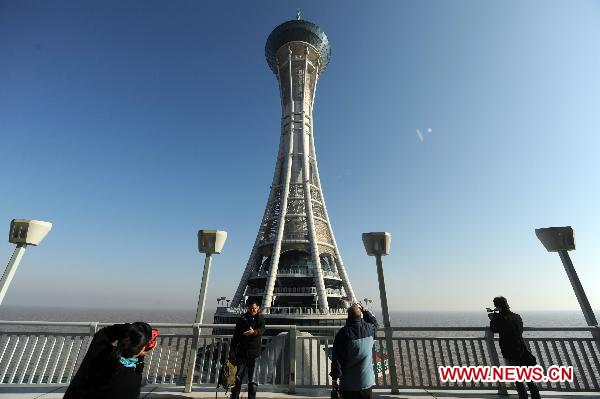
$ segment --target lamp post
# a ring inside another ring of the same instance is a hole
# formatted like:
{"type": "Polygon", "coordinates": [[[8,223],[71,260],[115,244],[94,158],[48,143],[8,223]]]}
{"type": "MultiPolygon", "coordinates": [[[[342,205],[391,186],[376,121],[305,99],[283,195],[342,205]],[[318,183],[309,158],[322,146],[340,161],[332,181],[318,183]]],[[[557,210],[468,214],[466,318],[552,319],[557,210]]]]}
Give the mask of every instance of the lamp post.
{"type": "MultiPolygon", "coordinates": [[[[571,250],[575,250],[575,242],[574,231],[570,225],[565,227],[558,227],[540,228],[535,230],[536,235],[548,252],[558,252],[577,299],[581,308],[588,326],[597,327],[598,323],[594,313],[568,253],[571,250]]],[[[594,337],[600,346],[600,332],[597,328],[591,332],[594,337]]]]}
{"type": "Polygon", "coordinates": [[[194,332],[192,344],[192,349],[189,361],[184,392],[191,392],[192,385],[199,340],[200,330],[199,324],[201,324],[203,319],[204,310],[208,280],[212,257],[212,254],[220,254],[227,237],[226,231],[210,230],[199,230],[198,235],[198,248],[201,253],[205,253],[205,258],[204,267],[195,320],[194,323],[194,332]]]}
{"type": "Polygon", "coordinates": [[[52,223],[43,221],[20,219],[13,219],[10,224],[9,237],[9,242],[17,245],[11,257],[0,282],[0,304],[2,304],[4,297],[17,270],[21,260],[28,245],[38,246],[52,228],[52,223]]]}
{"type": "Polygon", "coordinates": [[[390,362],[389,368],[391,376],[391,392],[394,394],[399,393],[396,367],[395,354],[393,347],[392,333],[389,315],[383,268],[381,258],[383,256],[389,255],[391,242],[391,234],[387,232],[362,233],[362,239],[367,255],[376,257],[377,270],[381,305],[384,323],[384,328],[387,350],[390,362]]]}

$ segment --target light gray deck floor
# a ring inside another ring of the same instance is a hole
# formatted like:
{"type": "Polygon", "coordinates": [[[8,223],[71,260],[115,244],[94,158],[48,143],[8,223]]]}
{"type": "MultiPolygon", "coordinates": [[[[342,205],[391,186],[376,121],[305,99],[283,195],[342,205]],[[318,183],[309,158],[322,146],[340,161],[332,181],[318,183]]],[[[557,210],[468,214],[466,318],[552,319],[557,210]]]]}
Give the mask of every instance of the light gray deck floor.
{"type": "MultiPolygon", "coordinates": [[[[515,391],[511,391],[510,397],[500,396],[490,391],[462,391],[454,390],[450,391],[428,390],[401,390],[399,395],[390,395],[389,391],[379,390],[374,390],[374,398],[421,399],[435,398],[446,399],[497,399],[518,398],[515,391]]],[[[0,399],[58,399],[62,398],[65,388],[47,387],[0,387],[0,399]]],[[[195,388],[193,392],[188,394],[182,393],[182,387],[161,387],[157,388],[144,388],[139,399],[173,399],[196,398],[215,398],[215,388],[195,388]]],[[[284,392],[266,391],[258,391],[257,399],[266,398],[313,399],[330,398],[329,391],[314,389],[299,389],[296,394],[291,395],[284,392]]],[[[542,398],[555,399],[577,399],[600,398],[600,392],[578,393],[548,392],[542,392],[542,398]]],[[[225,395],[223,390],[219,390],[217,398],[224,399],[225,395]]],[[[241,397],[247,398],[245,391],[241,397]]]]}

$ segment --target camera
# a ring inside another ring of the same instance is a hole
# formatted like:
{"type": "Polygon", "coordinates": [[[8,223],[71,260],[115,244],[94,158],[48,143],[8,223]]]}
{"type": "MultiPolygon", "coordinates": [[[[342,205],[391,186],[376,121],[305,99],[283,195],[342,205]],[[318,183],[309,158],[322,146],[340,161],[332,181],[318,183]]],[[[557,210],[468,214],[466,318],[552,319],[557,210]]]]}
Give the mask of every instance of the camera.
{"type": "Polygon", "coordinates": [[[486,307],[487,317],[491,319],[494,318],[496,314],[497,315],[499,314],[499,310],[496,308],[492,309],[488,307],[486,307]]]}

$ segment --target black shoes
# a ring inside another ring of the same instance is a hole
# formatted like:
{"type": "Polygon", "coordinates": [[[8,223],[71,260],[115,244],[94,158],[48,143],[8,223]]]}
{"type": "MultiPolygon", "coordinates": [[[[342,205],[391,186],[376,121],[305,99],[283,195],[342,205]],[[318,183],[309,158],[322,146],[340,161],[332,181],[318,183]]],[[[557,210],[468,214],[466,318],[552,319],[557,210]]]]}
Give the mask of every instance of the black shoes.
{"type": "Polygon", "coordinates": [[[241,387],[236,384],[237,385],[233,387],[231,391],[230,399],[239,399],[240,395],[241,387]]]}
{"type": "MultiPolygon", "coordinates": [[[[248,399],[256,399],[257,389],[257,384],[255,383],[251,383],[249,384],[248,385],[248,399]]],[[[240,398],[241,386],[240,387],[236,386],[231,391],[230,399],[238,399],[240,398]]]]}
{"type": "Polygon", "coordinates": [[[249,383],[248,386],[248,399],[256,399],[257,388],[257,384],[255,383],[249,383]]]}

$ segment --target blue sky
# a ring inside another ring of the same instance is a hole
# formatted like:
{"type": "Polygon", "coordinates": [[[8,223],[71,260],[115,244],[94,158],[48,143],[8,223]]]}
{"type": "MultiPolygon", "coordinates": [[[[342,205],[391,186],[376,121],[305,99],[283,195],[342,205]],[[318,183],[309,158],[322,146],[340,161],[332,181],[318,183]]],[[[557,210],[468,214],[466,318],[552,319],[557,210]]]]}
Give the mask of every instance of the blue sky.
{"type": "MultiPolygon", "coordinates": [[[[323,27],[332,44],[332,61],[319,82],[314,113],[317,154],[325,198],[341,253],[358,296],[379,299],[374,261],[363,253],[361,232],[386,230],[392,233],[392,254],[384,260],[391,310],[483,310],[495,295],[507,295],[514,309],[541,310],[579,309],[558,255],[545,252],[533,233],[536,227],[572,225],[577,231],[577,251],[570,253],[593,307],[600,308],[599,267],[600,217],[599,159],[600,137],[600,3],[588,1],[481,2],[477,1],[287,2],[103,1],[1,1],[0,6],[0,148],[0,221],[7,228],[12,217],[51,220],[55,226],[41,247],[29,248],[4,302],[9,305],[60,306],[194,308],[204,261],[196,248],[197,229],[220,228],[230,233],[223,253],[215,258],[208,293],[210,307],[218,296],[232,296],[251,249],[268,196],[279,139],[280,106],[277,83],[264,58],[264,44],[270,31],[301,8],[303,17],[323,27]]],[[[7,241],[1,252],[7,261],[13,249],[7,241]]]]}

